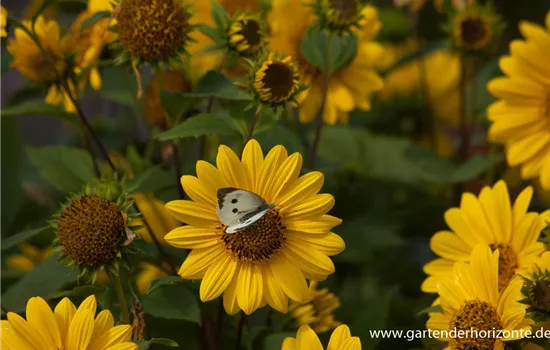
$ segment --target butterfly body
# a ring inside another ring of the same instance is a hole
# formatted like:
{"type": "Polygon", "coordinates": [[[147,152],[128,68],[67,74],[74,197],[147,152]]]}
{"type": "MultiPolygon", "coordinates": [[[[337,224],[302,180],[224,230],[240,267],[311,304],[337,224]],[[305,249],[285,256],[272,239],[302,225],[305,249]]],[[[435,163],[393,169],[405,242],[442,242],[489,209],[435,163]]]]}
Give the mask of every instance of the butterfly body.
{"type": "Polygon", "coordinates": [[[216,209],[218,217],[227,228],[225,232],[231,234],[244,230],[256,222],[267,213],[269,209],[273,208],[273,204],[267,202],[261,197],[254,193],[247,191],[234,188],[222,188],[217,191],[218,204],[216,209]]]}

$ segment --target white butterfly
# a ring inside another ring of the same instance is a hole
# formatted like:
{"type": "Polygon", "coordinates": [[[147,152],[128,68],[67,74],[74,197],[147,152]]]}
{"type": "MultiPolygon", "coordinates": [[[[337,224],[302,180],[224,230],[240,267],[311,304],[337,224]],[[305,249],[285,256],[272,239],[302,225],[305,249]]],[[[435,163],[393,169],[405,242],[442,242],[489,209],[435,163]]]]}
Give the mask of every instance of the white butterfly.
{"type": "Polygon", "coordinates": [[[247,191],[229,187],[219,189],[217,192],[218,203],[216,208],[218,217],[227,228],[225,232],[230,234],[242,231],[256,222],[268,212],[274,205],[266,202],[263,198],[254,193],[247,191]]]}

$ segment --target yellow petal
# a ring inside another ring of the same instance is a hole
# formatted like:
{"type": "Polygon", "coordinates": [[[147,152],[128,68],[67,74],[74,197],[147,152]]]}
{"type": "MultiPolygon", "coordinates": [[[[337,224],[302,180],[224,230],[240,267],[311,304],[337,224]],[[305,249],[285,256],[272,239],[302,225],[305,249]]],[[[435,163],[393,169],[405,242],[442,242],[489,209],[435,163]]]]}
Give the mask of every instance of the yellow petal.
{"type": "Polygon", "coordinates": [[[65,340],[66,339],[69,326],[76,312],[76,308],[69,299],[65,296],[56,306],[54,312],[59,328],[61,340],[65,340]]]}
{"type": "Polygon", "coordinates": [[[92,339],[88,350],[102,350],[113,346],[120,343],[128,342],[131,340],[132,332],[132,325],[119,325],[109,329],[108,331],[100,335],[98,338],[92,339]]]}
{"type": "MultiPolygon", "coordinates": [[[[274,197],[274,190],[279,190],[279,188],[272,187],[276,184],[283,186],[277,182],[280,180],[276,178],[277,172],[288,157],[286,149],[283,146],[279,145],[270,150],[263,162],[261,170],[259,172],[256,186],[257,194],[264,198],[267,202],[271,202],[274,197]]],[[[284,175],[288,177],[288,174],[284,175]]]]}
{"type": "Polygon", "coordinates": [[[285,160],[277,169],[275,175],[272,180],[270,191],[271,191],[272,196],[269,201],[274,203],[278,202],[277,198],[282,192],[283,194],[290,184],[294,183],[298,177],[300,173],[302,166],[303,162],[302,155],[298,153],[294,153],[285,160]]]}
{"type": "Polygon", "coordinates": [[[177,220],[190,225],[201,227],[209,227],[214,228],[219,225],[219,220],[217,216],[216,211],[212,208],[199,203],[187,200],[175,200],[166,204],[166,208],[171,215],[177,220]]]}
{"type": "Polygon", "coordinates": [[[274,309],[282,313],[288,313],[288,297],[276,282],[272,272],[268,265],[262,265],[262,270],[264,286],[263,287],[264,297],[267,303],[274,309]]]}
{"type": "Polygon", "coordinates": [[[309,234],[302,232],[286,231],[285,236],[287,239],[292,240],[299,245],[307,245],[312,246],[317,250],[322,253],[328,256],[332,256],[340,253],[344,250],[346,246],[344,240],[340,236],[336,234],[331,232],[324,234],[309,234]]]}
{"type": "Polygon", "coordinates": [[[18,338],[22,338],[24,341],[28,342],[31,346],[37,350],[42,350],[43,342],[40,336],[37,332],[27,321],[17,314],[8,311],[7,317],[12,331],[16,334],[18,338]]]}
{"type": "Polygon", "coordinates": [[[342,345],[347,339],[351,338],[351,333],[349,327],[345,325],[340,325],[335,329],[331,335],[327,349],[328,350],[339,350],[342,345]]]}
{"type": "Polygon", "coordinates": [[[48,348],[52,348],[57,349],[62,347],[62,341],[60,335],[59,328],[54,314],[49,306],[45,301],[45,300],[39,297],[33,297],[28,300],[26,311],[26,315],[28,324],[35,329],[43,340],[44,345],[48,348]]]}
{"type": "Polygon", "coordinates": [[[289,209],[304,200],[318,193],[320,190],[324,182],[324,177],[322,173],[315,171],[306,174],[300,177],[291,185],[289,185],[289,190],[286,194],[281,194],[281,197],[276,204],[281,206],[281,207],[289,209]]]}
{"type": "Polygon", "coordinates": [[[114,327],[114,318],[109,310],[102,310],[97,316],[94,322],[94,328],[92,336],[92,339],[97,339],[103,334],[113,327],[114,327]]]}
{"type": "Polygon", "coordinates": [[[308,293],[308,287],[303,272],[292,264],[285,258],[281,255],[278,255],[271,258],[270,263],[270,268],[273,274],[275,281],[285,293],[287,295],[292,299],[298,302],[303,302],[307,299],[308,293]]]}
{"type": "Polygon", "coordinates": [[[294,240],[289,237],[285,249],[281,251],[287,259],[295,266],[302,270],[304,273],[317,276],[325,276],[334,273],[334,264],[330,258],[307,244],[300,244],[300,242],[294,240]]]}
{"type": "Polygon", "coordinates": [[[443,314],[439,313],[433,313],[430,317],[428,321],[426,326],[428,329],[435,330],[447,330],[449,329],[450,321],[449,317],[443,314]]]}
{"type": "Polygon", "coordinates": [[[248,315],[258,309],[262,301],[263,295],[263,280],[261,267],[255,264],[244,263],[241,266],[238,278],[237,287],[237,301],[240,308],[248,315]]]}
{"type": "Polygon", "coordinates": [[[235,187],[241,189],[250,191],[252,189],[250,185],[248,174],[244,166],[233,151],[228,147],[224,145],[221,145],[218,150],[218,154],[216,160],[217,167],[224,176],[226,183],[230,184],[230,187],[235,187]]]}
{"type": "Polygon", "coordinates": [[[193,249],[186,258],[181,267],[178,273],[181,277],[189,279],[199,279],[203,277],[207,269],[221,254],[225,254],[224,246],[220,245],[218,246],[200,249],[193,249]]]}
{"type": "Polygon", "coordinates": [[[488,222],[482,206],[476,197],[470,193],[465,193],[462,195],[461,206],[461,211],[464,222],[478,235],[483,237],[486,242],[495,242],[497,237],[493,232],[488,222]]]}
{"type": "Polygon", "coordinates": [[[200,159],[197,163],[196,168],[197,176],[201,182],[203,187],[205,191],[211,192],[215,195],[217,190],[225,187],[229,187],[229,184],[225,180],[222,173],[215,167],[211,164],[200,159]]]}
{"type": "Polygon", "coordinates": [[[296,220],[285,222],[286,227],[288,230],[302,232],[312,234],[325,234],[330,231],[335,227],[341,224],[342,220],[333,216],[329,215],[324,215],[314,221],[310,220],[304,220],[302,221],[296,220]]]}
{"type": "Polygon", "coordinates": [[[97,308],[97,302],[95,296],[96,295],[89,295],[79,306],[77,312],[81,310],[87,309],[87,310],[91,311],[93,315],[95,315],[97,308]]]}
{"type": "Polygon", "coordinates": [[[442,257],[456,261],[468,261],[470,257],[471,248],[462,241],[457,235],[447,231],[441,231],[432,236],[430,242],[430,246],[433,252],[442,257]]]}
{"type": "Polygon", "coordinates": [[[189,249],[206,248],[216,244],[220,241],[222,235],[220,231],[210,228],[204,228],[187,225],[175,229],[169,232],[165,237],[166,242],[176,248],[189,249]]]}
{"type": "Polygon", "coordinates": [[[93,331],[94,323],[94,316],[92,312],[87,308],[82,309],[78,309],[69,327],[67,337],[65,344],[66,350],[79,350],[86,349],[91,339],[93,331]]]}
{"type": "Polygon", "coordinates": [[[313,220],[317,219],[328,212],[334,205],[334,197],[329,194],[319,194],[304,200],[299,203],[291,208],[287,207],[283,207],[280,212],[283,216],[285,220],[306,220],[310,219],[313,220]]]}
{"type": "Polygon", "coordinates": [[[226,252],[218,256],[217,260],[214,261],[208,269],[200,285],[200,295],[201,301],[205,302],[216,298],[223,293],[233,278],[234,273],[236,269],[237,263],[231,254],[226,252]]]}
{"type": "MultiPolygon", "coordinates": [[[[522,299],[521,289],[523,285],[521,278],[517,277],[518,278],[513,278],[503,292],[499,299],[497,310],[498,314],[504,316],[510,311],[519,306],[518,300],[522,299]]],[[[504,329],[513,329],[518,323],[512,324],[506,324],[508,325],[503,324],[504,329]]],[[[523,315],[525,315],[525,309],[523,309],[523,315]]]]}
{"type": "Polygon", "coordinates": [[[203,186],[203,182],[196,177],[187,175],[181,177],[181,184],[185,192],[193,201],[198,202],[208,207],[215,208],[217,203],[216,192],[213,188],[203,186]]]}
{"type": "Polygon", "coordinates": [[[528,186],[519,194],[515,201],[512,209],[513,225],[514,230],[517,228],[523,219],[523,216],[526,214],[532,198],[533,192],[533,188],[530,186],[528,186]]]}
{"type": "Polygon", "coordinates": [[[314,350],[323,350],[322,344],[317,336],[313,330],[307,325],[303,325],[298,329],[296,340],[297,348],[301,350],[303,349],[314,350]]]}
{"type": "Polygon", "coordinates": [[[243,151],[242,157],[242,161],[250,178],[251,183],[253,192],[257,194],[258,188],[258,183],[259,173],[262,167],[263,163],[263,153],[262,149],[260,145],[256,140],[252,139],[246,145],[243,151]]]}
{"type": "Polygon", "coordinates": [[[238,264],[234,274],[233,278],[225,290],[223,294],[223,302],[224,308],[229,315],[235,315],[241,310],[238,304],[237,299],[237,289],[238,279],[240,271],[240,264],[238,264]]]}
{"type": "Polygon", "coordinates": [[[480,299],[488,302],[493,305],[497,305],[498,291],[498,272],[499,252],[497,249],[493,254],[487,245],[478,245],[473,249],[470,264],[470,272],[476,288],[477,295],[480,299]]]}
{"type": "Polygon", "coordinates": [[[360,350],[362,349],[361,342],[359,337],[350,337],[352,338],[346,340],[342,345],[341,350],[360,350]]]}
{"type": "Polygon", "coordinates": [[[138,345],[134,343],[130,342],[127,342],[127,343],[118,344],[113,346],[106,349],[104,350],[138,350],[138,345]]]}
{"type": "Polygon", "coordinates": [[[291,337],[288,337],[284,339],[281,350],[298,350],[296,343],[296,339],[291,337]]]}

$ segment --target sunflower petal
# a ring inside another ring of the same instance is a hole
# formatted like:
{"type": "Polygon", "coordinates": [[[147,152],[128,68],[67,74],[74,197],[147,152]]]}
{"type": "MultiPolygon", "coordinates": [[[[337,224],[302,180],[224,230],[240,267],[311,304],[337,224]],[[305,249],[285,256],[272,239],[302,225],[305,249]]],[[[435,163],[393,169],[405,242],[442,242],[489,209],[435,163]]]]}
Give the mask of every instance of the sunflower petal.
{"type": "Polygon", "coordinates": [[[66,339],[69,326],[76,312],[76,308],[69,299],[65,296],[56,306],[54,312],[55,317],[59,327],[60,335],[62,340],[66,339]]]}
{"type": "Polygon", "coordinates": [[[258,309],[262,301],[263,295],[263,281],[261,268],[255,264],[245,264],[247,263],[241,265],[237,285],[237,301],[241,309],[248,315],[258,309]]]}
{"type": "Polygon", "coordinates": [[[306,220],[310,219],[313,220],[327,213],[334,205],[334,197],[329,194],[319,194],[302,201],[301,203],[296,205],[291,208],[287,207],[283,207],[280,212],[283,216],[285,220],[306,220]]]}
{"type": "Polygon", "coordinates": [[[92,339],[88,350],[103,350],[111,347],[117,344],[131,341],[132,331],[132,325],[119,325],[111,328],[97,338],[92,339]]]}
{"type": "Polygon", "coordinates": [[[319,172],[315,171],[306,174],[300,177],[289,186],[289,191],[281,195],[276,204],[280,205],[284,209],[292,209],[296,205],[304,200],[313,196],[319,192],[324,182],[324,175],[319,172]]]}
{"type": "Polygon", "coordinates": [[[342,345],[347,339],[351,338],[351,333],[349,327],[345,325],[340,325],[335,329],[331,335],[327,349],[328,350],[339,350],[342,345]]]}
{"type": "Polygon", "coordinates": [[[222,235],[220,231],[210,228],[205,228],[186,225],[177,228],[169,232],[165,237],[166,242],[176,248],[189,249],[207,248],[218,243],[222,235]]]}
{"type": "Polygon", "coordinates": [[[220,255],[224,253],[224,249],[221,245],[217,247],[212,247],[200,249],[193,249],[186,258],[179,270],[178,273],[182,278],[191,279],[199,279],[203,277],[206,272],[208,268],[220,255]]]}
{"type": "Polygon", "coordinates": [[[262,167],[263,163],[263,153],[262,149],[260,145],[256,140],[252,139],[246,145],[243,151],[242,157],[242,161],[250,177],[253,192],[256,193],[258,192],[258,183],[259,173],[262,167]]]}
{"type": "Polygon", "coordinates": [[[199,203],[187,200],[175,200],[166,204],[166,208],[171,215],[177,220],[193,226],[214,228],[219,226],[219,220],[216,213],[212,208],[199,203]]]}
{"type": "Polygon", "coordinates": [[[62,341],[60,335],[59,328],[53,312],[45,300],[39,297],[33,297],[28,300],[26,311],[26,316],[28,324],[35,329],[43,340],[44,345],[48,348],[62,348],[62,341]]]}
{"type": "Polygon", "coordinates": [[[248,191],[252,190],[252,186],[250,186],[249,178],[246,169],[237,156],[230,148],[224,145],[221,145],[218,150],[216,161],[217,166],[223,175],[227,184],[231,184],[234,187],[248,191]]]}
{"type": "Polygon", "coordinates": [[[270,267],[274,277],[275,281],[281,288],[287,296],[288,295],[292,300],[299,302],[304,302],[308,296],[308,286],[306,280],[302,271],[289,262],[286,258],[281,255],[273,257],[270,261],[270,267]]]}
{"type": "Polygon", "coordinates": [[[223,293],[233,278],[237,264],[232,255],[224,253],[216,260],[210,266],[205,274],[200,286],[200,295],[201,301],[205,302],[214,299],[223,293]]]}
{"type": "Polygon", "coordinates": [[[19,315],[12,312],[8,312],[7,317],[12,331],[20,338],[27,342],[31,345],[37,350],[41,350],[43,345],[42,340],[40,336],[36,330],[23,318],[19,315]]]}
{"type": "Polygon", "coordinates": [[[88,307],[77,310],[77,311],[69,327],[66,341],[65,345],[65,349],[70,350],[79,350],[86,349],[91,339],[93,331],[94,323],[94,316],[92,312],[88,307]]]}
{"type": "Polygon", "coordinates": [[[263,280],[264,284],[263,289],[264,293],[264,297],[267,303],[274,309],[284,314],[288,312],[288,297],[276,282],[272,272],[268,265],[263,265],[262,268],[263,280]]]}
{"type": "Polygon", "coordinates": [[[223,294],[223,302],[224,308],[229,315],[235,315],[241,310],[238,304],[237,299],[237,287],[240,270],[240,266],[238,263],[233,277],[231,281],[225,290],[223,294]]]}
{"type": "Polygon", "coordinates": [[[315,220],[306,220],[300,221],[296,220],[292,220],[288,222],[285,222],[285,225],[288,230],[308,233],[313,234],[325,234],[330,231],[335,227],[341,224],[342,220],[336,217],[329,215],[324,215],[319,218],[315,220]]]}
{"type": "Polygon", "coordinates": [[[313,330],[307,325],[302,325],[298,330],[296,340],[297,348],[301,350],[301,349],[316,350],[323,350],[322,344],[317,336],[313,330]]]}

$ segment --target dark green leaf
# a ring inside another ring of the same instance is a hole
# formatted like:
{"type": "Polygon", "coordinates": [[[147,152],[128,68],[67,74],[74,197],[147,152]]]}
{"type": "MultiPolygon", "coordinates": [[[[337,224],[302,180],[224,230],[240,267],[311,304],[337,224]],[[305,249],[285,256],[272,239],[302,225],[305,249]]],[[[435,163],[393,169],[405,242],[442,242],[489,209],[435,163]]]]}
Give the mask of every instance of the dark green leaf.
{"type": "Polygon", "coordinates": [[[219,33],[217,29],[213,27],[207,25],[201,24],[202,25],[198,25],[198,30],[207,36],[211,39],[216,43],[221,42],[221,38],[219,33]]]}
{"type": "Polygon", "coordinates": [[[269,335],[264,338],[264,345],[262,349],[265,350],[279,350],[282,348],[282,344],[284,340],[288,337],[296,337],[296,332],[281,332],[277,333],[274,333],[269,335]]]}
{"type": "Polygon", "coordinates": [[[158,289],[152,293],[145,296],[141,300],[145,313],[158,318],[184,320],[200,324],[201,322],[201,314],[197,299],[188,289],[181,285],[169,285],[158,289]]]}
{"type": "Polygon", "coordinates": [[[229,24],[230,16],[229,14],[221,4],[216,1],[208,0],[204,0],[207,1],[211,1],[212,6],[211,11],[212,18],[213,18],[216,24],[219,29],[225,31],[227,28],[229,24]]]}
{"type": "Polygon", "coordinates": [[[196,89],[191,93],[183,93],[180,95],[192,98],[200,98],[213,97],[225,100],[236,100],[247,101],[251,100],[250,95],[236,87],[232,82],[228,80],[221,74],[215,71],[208,71],[198,83],[196,89]]]}
{"type": "Polygon", "coordinates": [[[43,101],[27,101],[18,105],[6,107],[1,110],[2,117],[7,117],[27,115],[50,116],[62,119],[67,121],[76,123],[76,118],[73,113],[69,113],[64,110],[62,106],[58,105],[54,105],[48,104],[43,101]]]}
{"type": "Polygon", "coordinates": [[[463,182],[474,178],[482,174],[497,163],[503,160],[503,155],[491,155],[487,156],[479,155],[475,155],[467,160],[464,164],[460,165],[454,172],[452,178],[452,182],[463,182]]]}
{"type": "Polygon", "coordinates": [[[44,227],[36,229],[27,230],[13,235],[7,238],[2,240],[1,248],[2,252],[3,252],[38,235],[46,231],[51,230],[49,227],[44,227]]]}
{"type": "Polygon", "coordinates": [[[72,270],[57,264],[57,254],[46,259],[26,274],[17,282],[8,289],[2,296],[2,303],[9,310],[15,312],[20,312],[24,310],[28,299],[34,296],[39,296],[47,298],[56,291],[64,284],[72,281],[76,281],[76,273],[72,270]]]}
{"type": "Polygon", "coordinates": [[[423,314],[436,313],[443,313],[443,310],[440,304],[432,306],[423,309],[417,313],[417,317],[423,315],[423,314]]]}
{"type": "Polygon", "coordinates": [[[255,138],[262,146],[266,150],[270,149],[277,145],[284,145],[290,155],[290,153],[298,152],[302,154],[305,152],[303,144],[296,131],[290,130],[285,127],[281,125],[277,125],[267,132],[256,135],[255,138]]]}
{"type": "Polygon", "coordinates": [[[238,133],[228,116],[224,114],[210,114],[204,113],[192,117],[177,125],[171,129],[157,135],[157,138],[162,141],[172,140],[189,137],[196,137],[213,134],[228,135],[233,135],[238,133]]]}
{"type": "Polygon", "coordinates": [[[139,348],[139,350],[145,350],[150,349],[151,345],[156,344],[162,345],[170,347],[179,347],[178,343],[170,339],[162,338],[152,338],[152,339],[145,341],[147,340],[142,340],[134,341],[134,343],[138,344],[139,348]]]}
{"type": "Polygon", "coordinates": [[[54,186],[64,192],[77,192],[82,189],[84,185],[90,182],[95,175],[94,173],[93,162],[88,152],[81,149],[65,147],[66,146],[47,146],[39,148],[28,148],[27,153],[31,161],[38,170],[42,176],[54,186]]]}
{"type": "Polygon", "coordinates": [[[172,182],[174,174],[170,169],[163,169],[162,165],[157,165],[146,170],[127,181],[127,188],[128,192],[136,192],[155,193],[174,186],[173,182],[172,182]]]}
{"type": "Polygon", "coordinates": [[[130,107],[134,107],[136,103],[136,95],[137,87],[136,80],[122,67],[104,67],[102,74],[102,86],[98,93],[108,100],[130,107]]]}
{"type": "MultiPolygon", "coordinates": [[[[337,35],[332,35],[330,41],[330,53],[329,51],[330,62],[328,62],[328,71],[331,72],[337,71],[346,66],[353,60],[357,52],[357,38],[355,34],[350,34],[341,36],[337,35]]],[[[307,61],[318,68],[323,72],[327,71],[327,64],[326,60],[327,54],[327,36],[325,32],[312,30],[307,33],[300,46],[300,52],[307,61]]]]}
{"type": "Polygon", "coordinates": [[[149,290],[148,288],[147,294],[150,294],[158,289],[158,288],[170,285],[173,285],[185,283],[184,279],[178,276],[169,276],[153,280],[150,285],[149,290]]]}
{"type": "Polygon", "coordinates": [[[21,184],[21,180],[22,146],[16,120],[13,118],[2,118],[0,131],[1,133],[0,141],[1,145],[1,163],[2,167],[1,178],[1,223],[2,233],[6,232],[14,220],[18,211],[22,205],[24,196],[21,184]]]}
{"type": "Polygon", "coordinates": [[[189,99],[185,94],[179,93],[172,93],[163,91],[161,94],[161,103],[165,110],[168,115],[172,121],[178,121],[184,114],[187,111],[195,104],[195,99],[189,99]]]}
{"type": "Polygon", "coordinates": [[[80,29],[81,31],[87,27],[92,25],[99,21],[100,20],[105,18],[109,18],[113,15],[111,11],[98,11],[100,12],[96,12],[91,16],[82,22],[80,29]]]}

